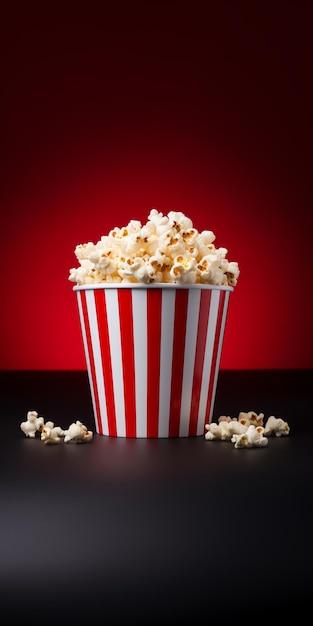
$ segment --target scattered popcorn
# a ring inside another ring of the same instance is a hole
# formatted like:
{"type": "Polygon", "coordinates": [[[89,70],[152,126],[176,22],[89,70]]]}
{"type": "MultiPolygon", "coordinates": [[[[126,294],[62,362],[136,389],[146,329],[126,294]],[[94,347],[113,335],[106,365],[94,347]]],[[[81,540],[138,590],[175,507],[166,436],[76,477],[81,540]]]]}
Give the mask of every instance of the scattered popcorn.
{"type": "Polygon", "coordinates": [[[289,435],[290,429],[288,423],[280,418],[270,416],[263,426],[264,416],[263,412],[258,414],[254,411],[242,412],[238,414],[238,419],[223,415],[219,417],[217,423],[213,422],[205,425],[206,432],[204,436],[206,440],[229,440],[233,443],[235,448],[265,447],[268,443],[268,436],[275,434],[277,437],[289,435]]]}
{"type": "Polygon", "coordinates": [[[93,432],[86,429],[88,428],[81,423],[78,419],[76,422],[71,424],[68,429],[64,431],[64,442],[67,443],[71,442],[74,443],[81,443],[90,442],[93,436],[93,432]]]}
{"type": "Polygon", "coordinates": [[[60,443],[62,441],[76,443],[83,443],[91,441],[94,432],[87,430],[86,426],[78,420],[70,425],[68,429],[64,430],[60,426],[55,426],[53,421],[44,422],[44,417],[38,417],[38,413],[35,411],[28,411],[27,416],[27,421],[21,423],[20,426],[21,429],[27,437],[35,438],[37,432],[40,432],[40,438],[43,443],[47,445],[60,443]]]}
{"type": "Polygon", "coordinates": [[[240,421],[236,419],[232,419],[228,424],[228,428],[231,435],[240,435],[246,432],[250,424],[245,420],[240,421]]]}
{"type": "Polygon", "coordinates": [[[106,282],[115,283],[170,283],[189,284],[200,283],[236,286],[240,271],[237,262],[227,260],[227,248],[216,248],[214,244],[215,236],[213,232],[208,230],[201,232],[194,228],[192,221],[181,212],[170,211],[166,216],[152,208],[146,224],[142,225],[140,221],[132,220],[122,228],[116,227],[96,243],[90,242],[77,245],[74,251],[80,267],[70,269],[69,280],[80,285],[106,282]]]}
{"type": "Polygon", "coordinates": [[[250,411],[246,412],[240,412],[238,418],[242,423],[246,423],[247,420],[249,424],[253,424],[257,426],[262,426],[263,424],[264,415],[263,413],[257,414],[257,413],[253,411],[250,411]]]}
{"type": "Polygon", "coordinates": [[[245,447],[249,448],[254,447],[263,447],[268,444],[268,440],[263,434],[265,429],[261,426],[256,426],[251,424],[245,432],[241,434],[234,434],[231,439],[232,443],[234,443],[236,448],[241,448],[245,447]]]}
{"type": "Polygon", "coordinates": [[[56,444],[60,442],[62,437],[64,436],[64,430],[59,427],[58,426],[54,427],[53,422],[46,423],[43,427],[41,431],[41,440],[46,444],[56,444]]]}
{"type": "Polygon", "coordinates": [[[290,428],[287,422],[280,418],[277,418],[271,415],[266,422],[264,431],[265,435],[269,436],[273,434],[277,437],[290,435],[290,428]]]}
{"type": "Polygon", "coordinates": [[[44,417],[39,417],[37,411],[28,411],[26,420],[20,424],[21,431],[22,430],[26,436],[31,438],[35,438],[36,432],[40,431],[44,423],[44,417]]]}
{"type": "Polygon", "coordinates": [[[220,423],[222,421],[230,422],[232,419],[236,419],[237,418],[232,418],[229,416],[223,416],[225,415],[218,417],[218,423],[220,423]]]}
{"type": "Polygon", "coordinates": [[[223,440],[230,439],[233,434],[240,434],[245,432],[250,424],[249,425],[249,421],[243,418],[240,421],[236,418],[231,418],[228,416],[220,416],[218,419],[218,423],[219,427],[217,428],[217,424],[211,423],[210,425],[206,423],[205,428],[209,432],[205,434],[206,439],[216,439],[218,438],[223,440]]]}
{"type": "Polygon", "coordinates": [[[213,440],[217,439],[224,440],[230,440],[231,434],[228,427],[229,423],[228,421],[220,421],[219,425],[213,422],[213,423],[204,425],[207,431],[205,434],[205,438],[208,440],[213,440]]]}

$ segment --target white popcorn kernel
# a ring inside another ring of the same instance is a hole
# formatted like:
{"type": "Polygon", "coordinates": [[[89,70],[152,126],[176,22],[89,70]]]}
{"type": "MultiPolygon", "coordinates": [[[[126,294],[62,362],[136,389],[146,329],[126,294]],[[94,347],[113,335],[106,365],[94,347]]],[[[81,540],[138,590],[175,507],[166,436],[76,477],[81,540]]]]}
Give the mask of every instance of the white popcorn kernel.
{"type": "Polygon", "coordinates": [[[134,258],[121,256],[118,264],[117,269],[118,273],[122,279],[129,278],[135,278],[135,273],[140,271],[144,265],[144,260],[140,257],[136,257],[134,258]]]}
{"type": "Polygon", "coordinates": [[[225,441],[226,440],[230,440],[231,434],[229,431],[229,421],[224,422],[222,421],[218,423],[213,422],[209,424],[205,424],[205,428],[207,431],[205,434],[205,440],[215,440],[217,439],[225,441]]]}
{"type": "Polygon", "coordinates": [[[223,285],[227,283],[227,280],[221,268],[219,267],[215,269],[213,276],[212,284],[220,286],[221,285],[223,285]]]}
{"type": "Polygon", "coordinates": [[[225,416],[223,415],[218,418],[218,423],[220,423],[222,421],[230,422],[232,419],[236,419],[234,418],[229,417],[231,416],[225,416]]]}
{"type": "Polygon", "coordinates": [[[21,422],[20,427],[22,431],[27,437],[31,438],[35,438],[36,432],[40,431],[44,423],[44,418],[39,416],[37,411],[27,411],[26,421],[21,422]]]}
{"type": "Polygon", "coordinates": [[[239,267],[237,262],[228,262],[225,271],[227,278],[228,284],[232,286],[236,286],[240,272],[239,267]]]}
{"type": "Polygon", "coordinates": [[[115,273],[117,265],[117,260],[114,258],[112,258],[112,254],[110,251],[106,253],[107,252],[103,252],[96,250],[91,253],[90,257],[90,261],[93,263],[94,267],[99,274],[102,275],[112,274],[115,273]]]}
{"type": "Polygon", "coordinates": [[[87,428],[81,421],[77,420],[77,421],[71,424],[68,429],[64,431],[64,443],[86,443],[91,441],[93,437],[93,432],[88,430],[87,428]]]}
{"type": "Polygon", "coordinates": [[[197,230],[194,228],[190,228],[181,232],[181,237],[185,245],[188,249],[194,246],[196,241],[199,234],[197,230]]]}
{"type": "MultiPolygon", "coordinates": [[[[157,235],[153,234],[149,237],[146,237],[142,235],[142,239],[144,242],[144,255],[147,255],[152,256],[156,254],[159,247],[159,238],[157,235]]],[[[164,253],[165,255],[165,250],[164,253]]]]}
{"type": "Polygon", "coordinates": [[[148,277],[148,282],[152,283],[155,282],[159,283],[160,282],[164,282],[163,280],[162,265],[155,260],[155,257],[151,257],[151,260],[146,262],[146,266],[148,277]]]}
{"type": "Polygon", "coordinates": [[[174,262],[172,267],[170,271],[170,275],[173,281],[173,282],[192,283],[196,283],[196,270],[195,272],[196,264],[196,260],[192,257],[184,255],[179,255],[174,258],[174,262]]]}
{"type": "Polygon", "coordinates": [[[56,426],[55,428],[53,424],[53,423],[47,422],[43,427],[41,431],[41,439],[44,443],[46,445],[57,444],[61,442],[63,436],[65,431],[60,427],[56,426]]]}
{"type": "Polygon", "coordinates": [[[216,237],[212,230],[204,230],[198,234],[198,239],[202,246],[209,247],[215,241],[216,237]]]}
{"type": "Polygon", "coordinates": [[[264,428],[261,426],[257,426],[250,424],[248,428],[244,433],[238,434],[233,434],[231,438],[231,442],[235,444],[234,447],[237,448],[265,447],[268,443],[268,439],[264,435],[264,428]]]}
{"type": "Polygon", "coordinates": [[[126,255],[136,255],[140,253],[140,251],[144,250],[144,242],[138,233],[134,233],[122,239],[120,248],[122,253],[126,255]]]}
{"type": "Polygon", "coordinates": [[[82,284],[91,283],[95,282],[95,276],[93,275],[95,272],[94,264],[88,259],[83,259],[79,262],[81,263],[80,267],[76,268],[72,268],[70,271],[69,279],[74,282],[77,282],[77,284],[82,284]]]}
{"type": "Polygon", "coordinates": [[[216,253],[220,260],[226,259],[226,254],[227,256],[228,251],[227,249],[223,247],[220,247],[216,249],[216,253]]]}
{"type": "Polygon", "coordinates": [[[246,432],[249,426],[249,422],[244,423],[234,419],[229,422],[229,424],[228,429],[231,434],[232,435],[237,434],[235,435],[240,435],[246,432]]]}
{"type": "Polygon", "coordinates": [[[164,216],[163,213],[159,212],[155,209],[151,209],[148,219],[150,222],[153,228],[152,232],[159,236],[163,234],[172,228],[172,226],[169,220],[168,216],[164,216]]]}
{"type": "Polygon", "coordinates": [[[120,248],[122,244],[123,240],[123,239],[128,238],[129,235],[127,227],[121,227],[123,228],[116,227],[109,231],[108,238],[108,244],[114,248],[120,248]]]}
{"type": "Polygon", "coordinates": [[[243,423],[253,424],[256,426],[263,426],[264,414],[262,413],[257,414],[256,412],[251,410],[252,411],[244,412],[242,411],[239,413],[238,420],[243,423]]]}
{"type": "Polygon", "coordinates": [[[75,282],[78,284],[82,284],[82,281],[78,282],[80,278],[79,271],[78,273],[78,268],[71,268],[69,274],[68,279],[73,282],[75,282]]]}
{"type": "Polygon", "coordinates": [[[182,229],[183,230],[185,231],[193,228],[193,224],[191,219],[185,216],[183,212],[179,212],[171,211],[168,213],[168,217],[170,221],[172,226],[176,228],[179,233],[182,229]]]}
{"type": "Polygon", "coordinates": [[[164,252],[157,248],[155,255],[152,255],[149,259],[149,255],[145,255],[144,257],[147,268],[148,274],[152,282],[165,283],[172,282],[172,279],[170,275],[170,271],[172,264],[171,260],[164,252]]]}
{"type": "Polygon", "coordinates": [[[141,231],[142,226],[141,222],[137,220],[130,220],[126,228],[128,233],[130,236],[134,234],[135,233],[139,233],[140,229],[141,231]]]}
{"type": "Polygon", "coordinates": [[[150,283],[151,281],[151,277],[149,273],[147,265],[143,262],[133,271],[133,276],[136,280],[136,282],[146,283],[150,283]]]}
{"type": "Polygon", "coordinates": [[[94,249],[95,247],[93,242],[90,242],[86,243],[77,245],[74,252],[77,259],[79,260],[88,259],[90,254],[94,249]]]}
{"type": "Polygon", "coordinates": [[[159,247],[170,256],[173,258],[178,255],[184,254],[185,248],[184,243],[178,233],[177,233],[172,229],[165,233],[160,236],[159,243],[159,247]]]}
{"type": "Polygon", "coordinates": [[[212,284],[220,284],[222,279],[220,275],[222,274],[219,270],[219,261],[216,255],[209,254],[204,257],[201,260],[196,266],[196,269],[199,274],[200,282],[212,284]]]}
{"type": "Polygon", "coordinates": [[[203,256],[204,257],[208,254],[215,252],[215,247],[213,243],[215,236],[211,231],[204,231],[201,233],[199,233],[195,240],[193,245],[196,247],[198,252],[197,258],[199,262],[203,256]],[[204,235],[204,233],[210,233],[212,237],[204,235]]]}
{"type": "Polygon", "coordinates": [[[265,435],[269,436],[274,434],[277,437],[285,436],[289,435],[290,431],[289,424],[281,418],[277,418],[271,415],[267,420],[265,425],[264,432],[265,435]]]}

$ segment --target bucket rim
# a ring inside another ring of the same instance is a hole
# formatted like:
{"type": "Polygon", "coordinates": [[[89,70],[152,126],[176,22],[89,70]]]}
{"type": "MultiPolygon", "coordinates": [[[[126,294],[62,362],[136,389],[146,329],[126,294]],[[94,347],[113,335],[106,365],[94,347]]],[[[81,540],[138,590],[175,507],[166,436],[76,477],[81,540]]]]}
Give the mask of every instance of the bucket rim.
{"type": "Polygon", "coordinates": [[[171,283],[152,283],[148,284],[140,283],[129,283],[125,282],[123,283],[98,283],[78,285],[78,284],[73,287],[73,292],[82,291],[114,289],[121,289],[148,290],[146,291],[155,290],[186,289],[190,290],[194,289],[207,290],[213,290],[233,292],[235,288],[229,285],[217,285],[202,283],[189,284],[171,283]]]}

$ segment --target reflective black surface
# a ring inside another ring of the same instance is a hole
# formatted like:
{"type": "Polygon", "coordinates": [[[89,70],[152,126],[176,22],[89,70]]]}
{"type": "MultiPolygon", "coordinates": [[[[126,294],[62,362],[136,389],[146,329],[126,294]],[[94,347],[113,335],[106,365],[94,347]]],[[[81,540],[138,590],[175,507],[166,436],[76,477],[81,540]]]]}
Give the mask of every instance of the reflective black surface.
{"type": "Polygon", "coordinates": [[[281,438],[271,437],[267,448],[238,450],[229,442],[207,442],[204,437],[154,440],[106,438],[95,434],[91,444],[45,446],[38,437],[34,440],[25,437],[20,428],[28,410],[37,410],[39,414],[65,428],[78,418],[94,431],[93,416],[86,372],[0,372],[1,398],[1,493],[0,576],[1,614],[7,617],[40,621],[49,618],[65,618],[74,622],[159,624],[166,620],[177,623],[185,619],[192,623],[229,623],[238,618],[245,623],[275,617],[297,616],[311,601],[312,557],[312,483],[313,473],[312,434],[312,371],[221,371],[218,383],[214,422],[222,413],[237,418],[239,411],[253,410],[285,419],[290,425],[290,436],[281,438]]]}

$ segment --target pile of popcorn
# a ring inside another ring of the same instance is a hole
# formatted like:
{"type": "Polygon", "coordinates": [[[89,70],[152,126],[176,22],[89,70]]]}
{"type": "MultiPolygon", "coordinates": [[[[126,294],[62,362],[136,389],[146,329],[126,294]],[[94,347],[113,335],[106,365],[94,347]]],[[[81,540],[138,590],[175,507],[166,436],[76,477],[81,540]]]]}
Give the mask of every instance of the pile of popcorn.
{"type": "Polygon", "coordinates": [[[268,444],[268,437],[274,435],[277,437],[287,436],[290,432],[289,424],[281,418],[277,418],[271,415],[264,424],[264,413],[257,414],[254,410],[246,412],[240,411],[238,418],[231,418],[228,416],[220,416],[217,423],[213,422],[205,425],[206,432],[205,439],[211,441],[215,440],[230,441],[233,443],[235,448],[242,448],[263,447],[268,444]]]}
{"type": "Polygon", "coordinates": [[[38,415],[38,411],[27,411],[26,421],[21,422],[20,427],[25,436],[34,439],[39,432],[40,438],[45,444],[57,444],[63,441],[66,443],[86,443],[91,441],[93,437],[93,432],[87,429],[87,427],[79,420],[70,424],[68,428],[64,430],[59,426],[55,426],[53,421],[49,421],[45,422],[43,417],[38,415]]]}
{"type": "Polygon", "coordinates": [[[140,221],[132,220],[122,228],[116,227],[96,243],[90,242],[77,245],[74,252],[80,266],[70,270],[69,280],[80,285],[98,283],[170,283],[191,284],[198,283],[235,286],[240,273],[238,263],[227,259],[228,250],[223,247],[216,248],[214,244],[215,236],[212,231],[206,230],[199,232],[193,225],[193,221],[181,212],[170,211],[166,216],[152,208],[146,222],[143,226],[140,221]]]}

